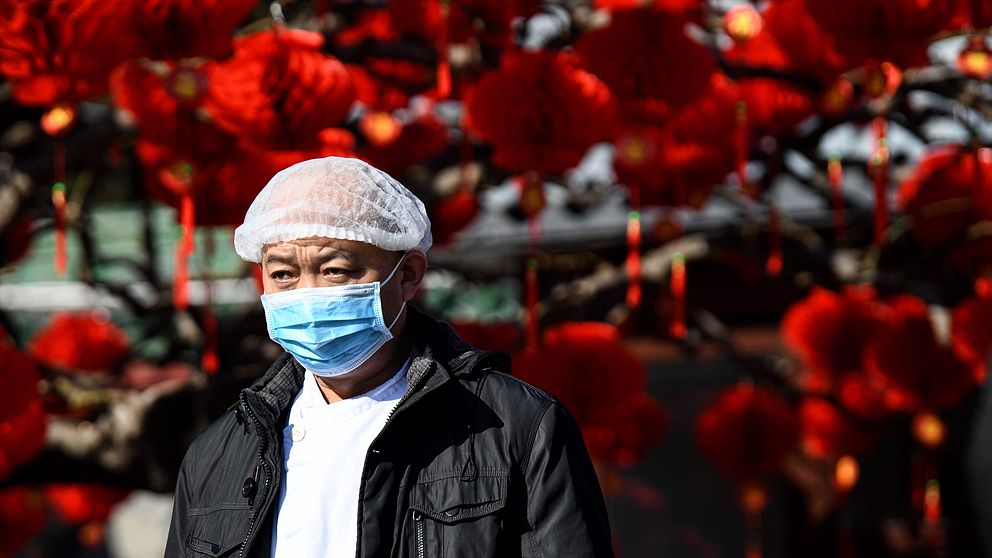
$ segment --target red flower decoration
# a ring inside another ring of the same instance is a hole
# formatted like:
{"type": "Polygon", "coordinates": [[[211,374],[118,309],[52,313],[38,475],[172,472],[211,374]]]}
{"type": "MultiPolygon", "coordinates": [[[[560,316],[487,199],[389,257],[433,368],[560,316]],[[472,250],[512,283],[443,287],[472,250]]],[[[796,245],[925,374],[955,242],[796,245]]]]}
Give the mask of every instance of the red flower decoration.
{"type": "Polygon", "coordinates": [[[711,75],[717,70],[715,60],[706,48],[690,39],[684,32],[688,19],[660,10],[643,8],[615,11],[608,26],[588,32],[581,36],[575,45],[584,66],[607,84],[615,95],[625,121],[660,121],[670,110],[686,106],[697,98],[710,84],[711,75]]]}
{"type": "Polygon", "coordinates": [[[475,195],[463,189],[459,189],[454,194],[434,202],[430,209],[430,217],[432,233],[436,244],[441,245],[449,243],[456,234],[472,222],[476,217],[479,211],[479,204],[475,195]]]}
{"type": "Polygon", "coordinates": [[[803,400],[799,408],[799,413],[801,428],[802,447],[807,454],[818,458],[835,457],[845,454],[860,453],[869,449],[872,440],[861,431],[856,424],[834,405],[820,398],[808,397],[803,400]]]}
{"type": "Polygon", "coordinates": [[[128,490],[93,484],[50,484],[45,487],[45,494],[53,508],[65,523],[76,525],[81,525],[93,522],[105,522],[108,518],[115,505],[121,501],[129,494],[128,490]]]}
{"type": "Polygon", "coordinates": [[[56,313],[49,323],[35,335],[30,344],[30,353],[39,362],[50,367],[69,371],[86,372],[99,372],[111,369],[125,357],[128,351],[129,340],[125,332],[97,312],[82,312],[78,313],[56,313]]]}
{"type": "Polygon", "coordinates": [[[973,151],[960,146],[946,146],[933,149],[923,157],[911,176],[900,186],[899,202],[905,212],[912,220],[912,233],[922,243],[928,246],[939,246],[959,238],[969,226],[983,220],[992,220],[992,150],[973,151]]]}
{"type": "Polygon", "coordinates": [[[493,161],[509,170],[559,173],[576,165],[589,147],[596,142],[611,137],[615,121],[615,109],[608,88],[596,78],[578,67],[573,56],[562,52],[538,52],[518,51],[505,57],[499,69],[485,74],[470,91],[465,103],[471,127],[480,137],[494,147],[493,161]]]}
{"type": "Polygon", "coordinates": [[[714,76],[711,89],[691,104],[671,116],[663,126],[628,127],[617,140],[617,154],[614,165],[619,181],[629,187],[636,186],[640,188],[642,204],[649,205],[702,207],[713,190],[734,167],[733,134],[727,132],[735,127],[735,101],[738,95],[734,85],[721,76],[714,76]]]}
{"type": "Polygon", "coordinates": [[[796,410],[773,391],[763,387],[740,386],[727,389],[720,394],[714,403],[700,414],[696,421],[695,436],[698,447],[716,466],[723,474],[743,480],[755,480],[774,473],[778,470],[786,456],[795,448],[799,438],[799,422],[796,410]]]}
{"type": "Polygon", "coordinates": [[[43,496],[35,489],[22,486],[16,486],[0,491],[0,556],[16,556],[26,543],[43,531],[47,517],[43,496]]]}
{"type": "Polygon", "coordinates": [[[820,288],[814,288],[807,298],[792,305],[786,312],[782,322],[782,334],[786,345],[798,354],[811,371],[825,372],[833,374],[861,370],[864,347],[871,335],[875,332],[878,322],[873,289],[850,287],[842,295],[820,288]]]}
{"type": "Polygon", "coordinates": [[[59,103],[71,103],[106,93],[108,76],[111,70],[135,51],[129,11],[117,3],[98,0],[23,0],[15,2],[5,2],[0,8],[0,72],[12,82],[14,100],[22,104],[43,106],[59,103]]]}
{"type": "Polygon", "coordinates": [[[976,362],[983,362],[992,348],[992,300],[985,298],[972,298],[961,303],[952,310],[951,335],[955,350],[964,360],[976,362]]]}
{"type": "Polygon", "coordinates": [[[45,442],[47,421],[38,391],[39,376],[33,363],[23,354],[15,348],[0,341],[0,377],[4,378],[4,387],[0,400],[0,481],[10,475],[13,468],[28,462],[41,450],[45,442]]]}
{"type": "Polygon", "coordinates": [[[904,295],[892,299],[875,335],[871,337],[864,350],[864,364],[867,371],[888,380],[890,387],[887,399],[891,407],[898,410],[913,411],[923,409],[932,410],[953,407],[975,388],[976,378],[982,375],[984,364],[964,360],[954,351],[949,330],[945,338],[933,328],[927,305],[916,297],[904,295]]]}
{"type": "Polygon", "coordinates": [[[443,121],[431,112],[426,112],[402,126],[397,136],[385,145],[369,145],[358,154],[376,167],[391,174],[403,174],[410,166],[423,162],[443,152],[448,147],[448,131],[443,121]]]}
{"type": "Polygon", "coordinates": [[[341,124],[351,109],[354,93],[349,72],[338,60],[322,53],[323,37],[316,33],[299,30],[273,30],[259,33],[235,40],[234,56],[227,61],[206,65],[205,70],[210,79],[210,87],[204,106],[221,128],[241,138],[242,142],[263,149],[290,150],[313,149],[320,146],[319,132],[341,124]]]}
{"type": "Polygon", "coordinates": [[[628,465],[640,459],[646,451],[660,440],[664,430],[664,416],[657,404],[645,391],[646,372],[641,361],[622,346],[617,329],[607,324],[587,322],[558,324],[545,330],[541,348],[534,350],[517,352],[513,358],[515,376],[546,390],[557,397],[577,420],[594,459],[619,465],[628,465]]]}
{"type": "Polygon", "coordinates": [[[956,2],[935,0],[804,0],[807,10],[821,28],[835,37],[837,50],[857,65],[872,60],[893,62],[903,68],[927,64],[926,47],[929,40],[950,26],[958,8],[956,2]]]}
{"type": "Polygon", "coordinates": [[[144,0],[134,3],[136,14],[135,31],[146,57],[157,60],[176,60],[193,57],[203,57],[218,58],[227,55],[231,51],[232,33],[258,3],[257,0],[144,0]]]}

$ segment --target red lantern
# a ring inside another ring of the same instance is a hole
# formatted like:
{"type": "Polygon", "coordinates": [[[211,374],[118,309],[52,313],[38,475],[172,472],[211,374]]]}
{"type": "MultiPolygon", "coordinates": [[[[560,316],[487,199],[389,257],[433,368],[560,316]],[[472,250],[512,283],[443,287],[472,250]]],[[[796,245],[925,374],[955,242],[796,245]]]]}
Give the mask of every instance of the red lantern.
{"type": "Polygon", "coordinates": [[[0,481],[8,476],[14,467],[27,463],[41,450],[44,445],[47,421],[38,390],[39,376],[33,363],[23,354],[12,346],[0,341],[0,376],[5,379],[3,394],[0,398],[0,481]]]}
{"type": "Polygon", "coordinates": [[[982,253],[982,238],[978,236],[969,237],[969,228],[992,218],[992,151],[985,149],[974,151],[959,146],[938,147],[922,158],[915,171],[901,186],[899,192],[899,203],[912,222],[911,232],[915,238],[927,247],[942,247],[954,240],[951,257],[978,255],[982,253]]]}
{"type": "Polygon", "coordinates": [[[670,111],[686,106],[698,98],[710,84],[711,76],[716,70],[715,60],[707,49],[689,38],[684,31],[689,20],[661,10],[642,8],[615,11],[608,26],[587,32],[579,38],[575,45],[584,66],[607,84],[613,92],[620,107],[623,119],[636,122],[660,123],[670,111]]]}
{"type": "Polygon", "coordinates": [[[254,0],[144,0],[134,3],[135,17],[134,32],[142,44],[142,51],[146,57],[155,60],[175,60],[194,57],[221,58],[231,51],[231,34],[258,3],[254,0]]]}
{"type": "Polygon", "coordinates": [[[576,419],[583,432],[593,458],[599,461],[619,465],[628,465],[640,459],[646,451],[660,440],[664,430],[664,416],[657,404],[645,391],[646,373],[643,364],[620,344],[618,329],[607,324],[587,322],[558,324],[545,330],[541,347],[516,353],[513,358],[515,375],[549,392],[558,398],[576,419]]]}
{"type": "Polygon", "coordinates": [[[480,208],[476,196],[464,189],[459,189],[450,196],[437,200],[432,204],[430,217],[432,233],[436,244],[442,245],[450,242],[457,233],[471,223],[476,217],[480,208]]]}
{"type": "Polygon", "coordinates": [[[957,305],[952,311],[951,330],[951,337],[956,352],[966,361],[983,362],[992,348],[992,300],[985,298],[971,298],[957,305]]]}
{"type": "Polygon", "coordinates": [[[110,71],[135,51],[135,39],[131,31],[131,12],[117,3],[98,0],[24,0],[6,3],[0,9],[0,72],[11,81],[14,100],[20,104],[45,106],[60,103],[72,103],[102,94],[107,91],[110,71]]]}
{"type": "Polygon", "coordinates": [[[879,324],[873,290],[866,287],[859,288],[851,287],[842,294],[837,294],[822,288],[814,288],[805,299],[794,304],[786,312],[782,321],[782,334],[786,345],[798,354],[811,371],[832,374],[861,370],[863,351],[866,343],[879,324]]]}
{"type": "Polygon", "coordinates": [[[239,137],[242,142],[263,149],[288,150],[314,149],[320,146],[319,131],[339,125],[349,113],[354,99],[354,92],[349,73],[339,61],[321,52],[323,36],[309,31],[278,29],[259,33],[235,40],[234,55],[225,62],[209,64],[204,68],[211,82],[204,108],[215,118],[219,127],[239,137]]]}
{"type": "Polygon", "coordinates": [[[97,312],[82,312],[78,313],[56,313],[47,325],[34,335],[30,343],[30,353],[39,362],[47,366],[61,370],[86,373],[100,372],[110,370],[126,356],[130,343],[127,335],[109,320],[97,312]]]}
{"type": "Polygon", "coordinates": [[[954,351],[949,331],[943,333],[933,327],[927,305],[920,299],[904,294],[889,301],[887,311],[877,331],[866,345],[864,352],[864,364],[866,371],[890,381],[889,402],[894,409],[909,411],[924,409],[935,410],[954,406],[975,388],[975,378],[985,366],[983,362],[976,363],[964,360],[954,351]]]}
{"type": "Polygon", "coordinates": [[[392,174],[403,174],[410,166],[425,162],[443,152],[448,147],[448,131],[443,121],[431,112],[425,112],[406,124],[399,124],[395,134],[384,142],[372,143],[358,154],[376,167],[392,174]]]}
{"type": "Polygon", "coordinates": [[[799,423],[796,409],[768,388],[748,386],[738,386],[723,391],[712,405],[703,411],[697,419],[695,429],[696,443],[705,456],[711,459],[721,473],[742,480],[758,480],[777,471],[788,454],[795,449],[799,438],[799,423]]]}
{"type": "Polygon", "coordinates": [[[806,397],[799,406],[799,413],[802,435],[802,447],[807,454],[817,458],[836,457],[846,454],[860,453],[870,448],[871,441],[859,427],[837,407],[826,400],[814,397],[806,397]]]}
{"type": "Polygon", "coordinates": [[[493,161],[509,170],[559,173],[576,165],[590,145],[611,137],[615,122],[615,108],[608,88],[592,75],[579,68],[571,55],[561,52],[537,52],[519,51],[506,56],[500,68],[484,75],[468,94],[466,105],[470,128],[494,148],[493,161]]]}
{"type": "Polygon", "coordinates": [[[930,0],[804,0],[807,9],[822,29],[836,38],[835,47],[855,65],[859,65],[870,60],[881,61],[890,61],[901,67],[909,67],[927,64],[926,48],[928,41],[940,32],[949,28],[957,10],[957,2],[930,0]]]}
{"type": "Polygon", "coordinates": [[[105,522],[115,506],[129,494],[128,490],[93,484],[50,484],[45,487],[45,494],[53,508],[62,520],[69,524],[76,525],[81,525],[92,522],[105,522]]]}

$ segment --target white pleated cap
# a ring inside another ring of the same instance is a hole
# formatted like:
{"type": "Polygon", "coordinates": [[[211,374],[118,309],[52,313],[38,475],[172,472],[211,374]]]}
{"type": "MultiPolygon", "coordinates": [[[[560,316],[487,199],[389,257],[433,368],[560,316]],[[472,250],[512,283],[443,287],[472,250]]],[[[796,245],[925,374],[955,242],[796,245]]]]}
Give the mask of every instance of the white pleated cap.
{"type": "Polygon", "coordinates": [[[406,188],[386,173],[358,159],[337,157],[328,157],[300,162],[277,173],[259,193],[247,211],[243,224],[236,228],[234,241],[236,252],[247,261],[260,262],[263,245],[311,237],[324,237],[365,242],[386,250],[395,251],[417,250],[426,254],[432,243],[429,220],[423,203],[406,188]]]}

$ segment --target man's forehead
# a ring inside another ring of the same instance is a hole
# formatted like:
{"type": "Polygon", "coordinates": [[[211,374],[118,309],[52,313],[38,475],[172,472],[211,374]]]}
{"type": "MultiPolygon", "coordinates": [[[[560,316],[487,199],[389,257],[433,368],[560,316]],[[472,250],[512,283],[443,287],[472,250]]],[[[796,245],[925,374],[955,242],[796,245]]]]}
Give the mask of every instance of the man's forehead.
{"type": "Polygon", "coordinates": [[[289,254],[296,251],[300,247],[313,247],[319,252],[335,253],[345,257],[357,259],[375,257],[389,252],[368,243],[359,241],[321,237],[308,237],[263,245],[262,253],[289,254]]]}

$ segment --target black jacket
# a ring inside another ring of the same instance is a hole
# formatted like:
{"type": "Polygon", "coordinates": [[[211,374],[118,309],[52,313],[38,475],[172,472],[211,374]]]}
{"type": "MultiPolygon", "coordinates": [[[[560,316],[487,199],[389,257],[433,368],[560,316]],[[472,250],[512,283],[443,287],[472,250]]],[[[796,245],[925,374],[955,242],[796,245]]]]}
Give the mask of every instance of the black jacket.
{"type": "MultiPolygon", "coordinates": [[[[609,525],[601,491],[578,427],[559,402],[541,390],[510,376],[506,355],[475,350],[459,338],[449,326],[412,309],[406,324],[413,343],[408,389],[366,455],[358,508],[358,558],[444,557],[448,558],[523,557],[613,557],[609,525]]],[[[240,401],[198,436],[187,453],[179,475],[166,556],[269,556],[272,525],[282,474],[281,442],[286,412],[303,381],[303,369],[288,354],[279,359],[262,378],[241,392],[240,401]]]]}

